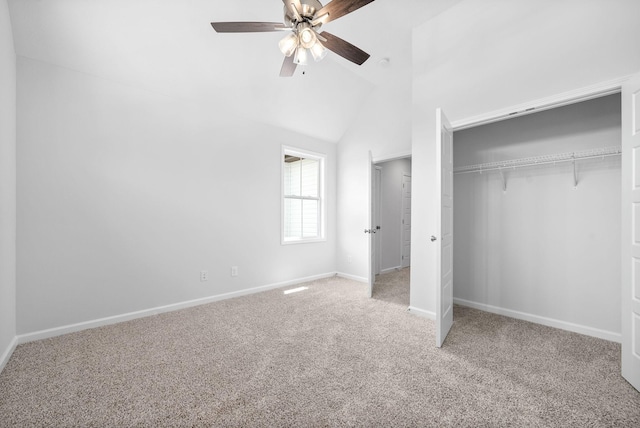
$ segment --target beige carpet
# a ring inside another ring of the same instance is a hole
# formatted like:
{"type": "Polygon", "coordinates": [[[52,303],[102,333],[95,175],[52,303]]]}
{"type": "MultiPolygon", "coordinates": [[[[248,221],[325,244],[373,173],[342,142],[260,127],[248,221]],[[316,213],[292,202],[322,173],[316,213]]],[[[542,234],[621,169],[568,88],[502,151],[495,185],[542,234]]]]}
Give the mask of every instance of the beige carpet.
{"type": "Polygon", "coordinates": [[[372,297],[375,299],[397,304],[403,307],[403,309],[407,309],[410,304],[410,268],[408,267],[403,269],[382,274],[376,276],[372,297]]]}
{"type": "Polygon", "coordinates": [[[309,283],[307,291],[286,295],[277,290],[40,341],[19,346],[0,376],[0,425],[4,427],[54,426],[58,427],[325,426],[557,426],[594,427],[605,426],[640,427],[640,395],[620,377],[620,345],[604,341],[456,306],[455,324],[443,349],[434,348],[434,322],[407,313],[398,303],[366,298],[366,285],[339,278],[332,278],[309,283]]]}

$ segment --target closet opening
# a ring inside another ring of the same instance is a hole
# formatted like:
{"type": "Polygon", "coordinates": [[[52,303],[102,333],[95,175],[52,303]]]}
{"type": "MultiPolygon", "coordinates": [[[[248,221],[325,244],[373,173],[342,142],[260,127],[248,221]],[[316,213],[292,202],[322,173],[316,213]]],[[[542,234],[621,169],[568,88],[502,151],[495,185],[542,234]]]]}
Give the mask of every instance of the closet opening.
{"type": "Polygon", "coordinates": [[[455,304],[483,310],[614,341],[620,342],[621,290],[621,94],[616,93],[518,117],[454,131],[453,146],[453,296],[455,304]]]}

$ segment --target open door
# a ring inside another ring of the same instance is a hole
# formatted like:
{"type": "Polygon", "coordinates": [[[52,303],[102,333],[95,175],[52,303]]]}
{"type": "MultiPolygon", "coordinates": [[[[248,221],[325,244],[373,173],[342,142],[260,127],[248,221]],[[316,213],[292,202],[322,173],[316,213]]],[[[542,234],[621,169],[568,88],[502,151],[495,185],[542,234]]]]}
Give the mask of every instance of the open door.
{"type": "Polygon", "coordinates": [[[378,166],[374,166],[373,187],[373,208],[372,217],[373,219],[372,224],[375,232],[373,235],[373,241],[372,258],[374,267],[373,271],[374,279],[374,286],[375,284],[375,277],[381,273],[381,234],[379,233],[381,229],[380,222],[381,224],[381,190],[382,168],[378,166]]]}
{"type": "Polygon", "coordinates": [[[369,297],[371,298],[373,294],[373,289],[375,282],[375,256],[374,251],[375,247],[374,236],[376,232],[375,226],[372,227],[374,218],[374,205],[373,201],[374,195],[375,166],[373,163],[372,151],[369,151],[368,178],[369,187],[368,198],[369,205],[368,218],[368,229],[363,230],[368,236],[368,243],[369,265],[368,273],[369,275],[369,297]]]}
{"type": "Polygon", "coordinates": [[[622,337],[622,376],[632,385],[640,391],[640,76],[639,74],[622,86],[622,303],[622,323],[621,327],[622,337]]]}
{"type": "Polygon", "coordinates": [[[440,192],[436,192],[438,200],[436,206],[439,207],[436,226],[438,235],[431,236],[432,243],[437,245],[436,292],[436,346],[441,348],[447,335],[453,324],[453,286],[452,282],[453,252],[453,153],[452,149],[453,139],[453,129],[441,109],[436,109],[436,158],[437,186],[440,192]]]}

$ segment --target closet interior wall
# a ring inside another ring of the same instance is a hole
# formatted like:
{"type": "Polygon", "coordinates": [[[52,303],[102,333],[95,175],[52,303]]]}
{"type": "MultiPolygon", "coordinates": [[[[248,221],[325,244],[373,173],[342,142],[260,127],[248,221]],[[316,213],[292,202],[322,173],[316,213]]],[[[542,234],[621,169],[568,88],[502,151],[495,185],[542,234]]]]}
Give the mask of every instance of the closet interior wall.
{"type": "MultiPolygon", "coordinates": [[[[615,340],[620,334],[621,181],[620,156],[576,161],[578,184],[574,186],[574,171],[572,162],[524,167],[499,171],[454,174],[454,298],[456,302],[514,314],[526,319],[551,320],[552,324],[615,340]]],[[[615,94],[555,109],[455,132],[454,139],[454,168],[485,163],[619,146],[621,141],[621,118],[620,95],[615,94]]]]}

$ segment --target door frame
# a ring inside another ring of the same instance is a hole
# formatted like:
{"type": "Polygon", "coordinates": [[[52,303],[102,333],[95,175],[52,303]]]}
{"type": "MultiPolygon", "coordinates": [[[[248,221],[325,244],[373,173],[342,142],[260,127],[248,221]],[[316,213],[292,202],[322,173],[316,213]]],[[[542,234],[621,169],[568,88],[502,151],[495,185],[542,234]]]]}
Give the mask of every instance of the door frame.
{"type": "Polygon", "coordinates": [[[585,101],[621,92],[623,84],[635,75],[627,75],[622,77],[585,87],[516,105],[510,106],[475,116],[453,121],[451,123],[454,132],[483,125],[539,112],[585,101]]]}
{"type": "MultiPolygon", "coordinates": [[[[469,117],[462,119],[451,121],[451,126],[454,132],[514,118],[573,104],[618,93],[621,93],[624,83],[628,81],[636,75],[632,74],[607,81],[601,82],[597,84],[585,87],[516,105],[510,106],[475,116],[469,117]]],[[[437,291],[435,286],[433,291],[436,296],[436,304],[438,304],[437,299],[437,291]]],[[[435,319],[435,313],[429,315],[435,319]]],[[[440,192],[439,188],[436,192],[440,192]]]]}

